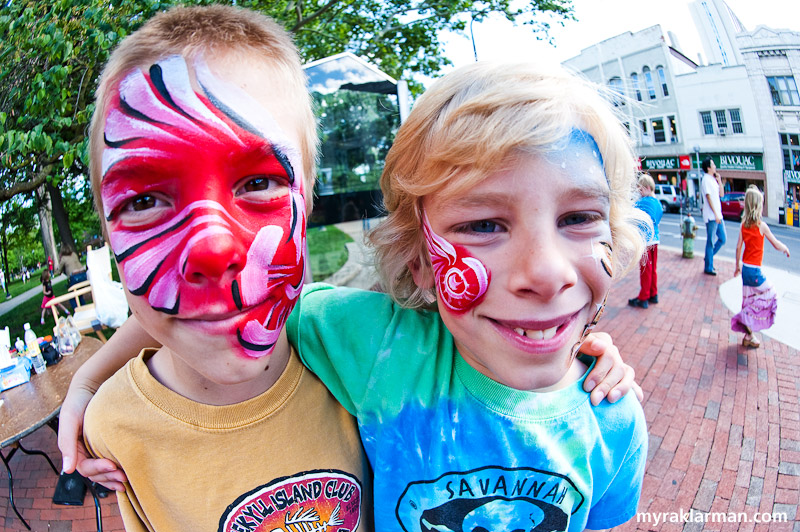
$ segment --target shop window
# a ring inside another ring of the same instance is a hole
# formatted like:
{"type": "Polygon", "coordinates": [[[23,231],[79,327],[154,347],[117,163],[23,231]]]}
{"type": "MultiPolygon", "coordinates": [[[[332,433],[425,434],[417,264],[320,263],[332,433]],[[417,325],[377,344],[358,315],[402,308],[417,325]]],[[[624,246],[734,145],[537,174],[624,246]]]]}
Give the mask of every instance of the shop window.
{"type": "Polygon", "coordinates": [[[656,95],[654,83],[651,71],[650,71],[649,67],[644,67],[642,72],[645,80],[645,84],[647,89],[650,101],[656,99],[656,95]]]}
{"type": "Polygon", "coordinates": [[[654,141],[657,143],[662,143],[666,142],[666,139],[663,119],[658,118],[651,121],[653,132],[654,141]]]}
{"type": "Polygon", "coordinates": [[[668,98],[669,92],[664,69],[662,66],[658,66],[656,69],[663,96],[668,98]]]}
{"type": "Polygon", "coordinates": [[[675,116],[667,116],[668,120],[670,129],[671,138],[673,143],[679,142],[677,130],[677,125],[675,116]]]}
{"type": "Polygon", "coordinates": [[[642,101],[642,96],[638,74],[634,72],[631,75],[631,81],[636,97],[637,101],[642,101]]]}
{"type": "Polygon", "coordinates": [[[773,76],[767,78],[768,83],[774,106],[779,106],[800,105],[800,98],[795,80],[793,76],[773,76]]]}

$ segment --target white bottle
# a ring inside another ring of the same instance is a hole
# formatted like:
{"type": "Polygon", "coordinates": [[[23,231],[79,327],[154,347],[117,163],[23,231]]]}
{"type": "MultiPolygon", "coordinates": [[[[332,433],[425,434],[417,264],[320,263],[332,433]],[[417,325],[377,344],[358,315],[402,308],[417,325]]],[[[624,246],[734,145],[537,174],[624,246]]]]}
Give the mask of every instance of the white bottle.
{"type": "Polygon", "coordinates": [[[27,355],[31,360],[36,374],[40,374],[46,372],[46,365],[40,351],[37,334],[30,328],[30,323],[24,323],[24,335],[27,355]]]}
{"type": "Polygon", "coordinates": [[[74,350],[72,343],[72,338],[68,328],[66,320],[64,317],[60,317],[56,330],[57,330],[57,340],[58,350],[61,355],[66,355],[71,354],[74,350]]]}
{"type": "Polygon", "coordinates": [[[18,337],[15,342],[15,347],[17,351],[17,356],[21,356],[19,357],[25,356],[25,345],[23,341],[18,337]]]}
{"type": "Polygon", "coordinates": [[[77,349],[77,347],[81,340],[81,334],[74,321],[71,315],[66,318],[68,328],[72,338],[73,349],[77,349]]]}

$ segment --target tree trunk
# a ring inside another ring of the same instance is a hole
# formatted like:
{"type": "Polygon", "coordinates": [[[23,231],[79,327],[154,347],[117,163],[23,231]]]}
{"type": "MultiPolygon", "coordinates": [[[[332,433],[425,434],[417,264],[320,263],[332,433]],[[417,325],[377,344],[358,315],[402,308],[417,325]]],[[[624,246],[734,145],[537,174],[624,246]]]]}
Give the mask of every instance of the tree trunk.
{"type": "MultiPolygon", "coordinates": [[[[65,246],[70,249],[76,250],[74,238],[70,227],[68,214],[65,209],[62,195],[60,191],[59,187],[54,186],[49,181],[46,186],[49,194],[52,205],[52,216],[59,230],[61,249],[64,249],[65,246]]],[[[53,257],[54,262],[57,262],[56,257],[53,257]]]]}
{"type": "Polygon", "coordinates": [[[10,271],[8,267],[8,247],[6,229],[5,221],[4,219],[1,227],[2,233],[0,233],[0,244],[2,247],[2,269],[5,281],[5,293],[8,294],[8,287],[11,281],[10,275],[10,271]]]}
{"type": "Polygon", "coordinates": [[[55,239],[52,222],[52,208],[49,195],[44,185],[37,188],[38,212],[42,239],[45,255],[52,257],[55,263],[57,255],[55,247],[55,239]]]}

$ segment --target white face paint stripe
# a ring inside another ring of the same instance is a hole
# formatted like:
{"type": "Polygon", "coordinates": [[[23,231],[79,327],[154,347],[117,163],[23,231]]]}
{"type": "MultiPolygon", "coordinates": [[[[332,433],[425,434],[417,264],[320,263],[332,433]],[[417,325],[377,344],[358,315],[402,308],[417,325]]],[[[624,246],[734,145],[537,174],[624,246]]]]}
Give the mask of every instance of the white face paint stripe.
{"type": "Polygon", "coordinates": [[[194,62],[194,66],[198,81],[205,92],[212,101],[216,100],[215,105],[221,105],[228,108],[247,123],[239,125],[247,130],[247,126],[257,129],[254,133],[270,141],[272,145],[287,157],[295,174],[295,188],[302,183],[302,166],[300,153],[266,109],[241,88],[218,79],[211,73],[209,67],[199,56],[194,62]]]}
{"type": "Polygon", "coordinates": [[[154,237],[185,218],[194,210],[205,209],[215,210],[219,214],[205,214],[191,219],[186,225],[186,229],[193,227],[201,223],[205,223],[213,220],[219,220],[222,224],[235,226],[240,231],[248,232],[250,231],[231,215],[227,211],[222,205],[212,200],[199,200],[190,204],[177,214],[169,219],[146,231],[117,229],[110,236],[112,248],[115,254],[119,256],[123,255],[131,248],[154,237]]]}
{"type": "MultiPolygon", "coordinates": [[[[215,137],[188,118],[163,104],[153,92],[150,84],[142,71],[134,68],[122,81],[119,88],[120,98],[128,105],[136,111],[144,115],[151,120],[175,127],[197,137],[202,137],[205,141],[215,142],[215,137]]],[[[184,83],[189,84],[188,76],[184,83]]]]}
{"type": "Polygon", "coordinates": [[[212,112],[208,108],[199,98],[189,82],[189,75],[188,68],[183,57],[175,55],[158,63],[162,70],[162,78],[167,89],[176,105],[193,117],[213,126],[231,139],[243,146],[239,138],[230,127],[212,112]]]}

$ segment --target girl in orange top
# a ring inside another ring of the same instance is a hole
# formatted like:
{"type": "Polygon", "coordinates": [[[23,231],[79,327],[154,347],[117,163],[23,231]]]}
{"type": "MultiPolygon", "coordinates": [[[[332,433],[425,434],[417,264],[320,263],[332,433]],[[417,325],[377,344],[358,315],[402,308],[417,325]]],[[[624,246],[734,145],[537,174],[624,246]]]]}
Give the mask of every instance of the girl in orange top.
{"type": "Polygon", "coordinates": [[[731,326],[733,331],[745,333],[742,345],[746,347],[760,347],[760,342],[753,332],[770,328],[774,322],[777,305],[776,294],[771,284],[764,276],[761,271],[765,236],[778,251],[785,253],[789,257],[790,253],[786,246],[774,237],[767,224],[762,220],[763,196],[755,185],[750,185],[746,193],[740,233],[736,249],[736,266],[734,277],[742,273],[743,291],[742,311],[731,318],[731,326]]]}

